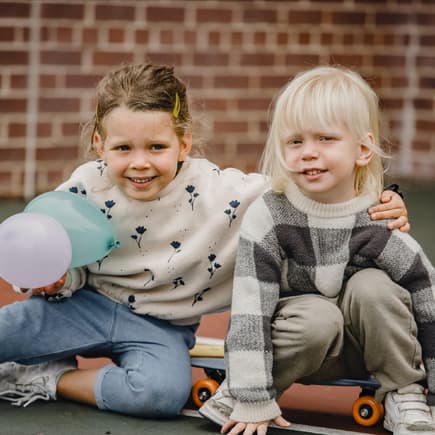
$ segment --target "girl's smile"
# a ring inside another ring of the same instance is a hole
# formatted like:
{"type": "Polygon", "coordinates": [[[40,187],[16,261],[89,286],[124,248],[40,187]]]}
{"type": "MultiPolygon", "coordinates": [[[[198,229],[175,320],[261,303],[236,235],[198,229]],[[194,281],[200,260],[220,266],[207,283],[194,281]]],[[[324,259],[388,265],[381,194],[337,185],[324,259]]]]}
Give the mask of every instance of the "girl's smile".
{"type": "Polygon", "coordinates": [[[136,200],[149,201],[157,199],[162,191],[175,177],[177,173],[178,163],[186,158],[191,148],[191,137],[188,133],[180,139],[175,132],[172,117],[169,113],[161,111],[134,111],[123,106],[114,109],[104,118],[103,125],[104,138],[96,133],[94,139],[94,143],[101,157],[107,163],[109,174],[113,182],[129,197],[136,200]]]}

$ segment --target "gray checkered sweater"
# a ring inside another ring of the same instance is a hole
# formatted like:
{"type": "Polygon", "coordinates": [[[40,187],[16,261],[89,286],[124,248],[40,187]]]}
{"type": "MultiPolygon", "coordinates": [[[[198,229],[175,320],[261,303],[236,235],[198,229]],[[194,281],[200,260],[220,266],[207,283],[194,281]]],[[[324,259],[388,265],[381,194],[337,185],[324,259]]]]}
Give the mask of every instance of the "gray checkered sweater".
{"type": "Polygon", "coordinates": [[[231,418],[237,421],[260,421],[272,419],[281,414],[276,402],[272,376],[273,352],[271,337],[271,321],[278,302],[281,298],[308,293],[320,294],[336,302],[340,293],[350,276],[360,270],[371,267],[385,270],[392,279],[411,293],[422,346],[430,393],[428,399],[429,403],[435,403],[435,273],[433,267],[417,242],[409,235],[396,230],[391,231],[386,228],[385,221],[372,221],[366,211],[374,202],[370,196],[361,196],[345,203],[333,204],[321,204],[308,199],[293,186],[282,195],[268,191],[250,206],[243,219],[235,270],[230,326],[225,343],[227,371],[229,388],[236,401],[231,418]]]}

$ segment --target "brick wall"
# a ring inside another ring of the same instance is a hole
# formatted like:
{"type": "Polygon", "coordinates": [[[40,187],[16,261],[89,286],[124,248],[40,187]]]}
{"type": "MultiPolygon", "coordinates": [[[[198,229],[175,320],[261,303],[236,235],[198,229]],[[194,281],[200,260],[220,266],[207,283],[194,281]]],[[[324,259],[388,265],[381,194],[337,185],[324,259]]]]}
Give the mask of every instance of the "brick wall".
{"type": "Polygon", "coordinates": [[[91,115],[94,109],[94,87],[99,78],[110,68],[124,62],[149,62],[174,64],[178,73],[187,83],[200,117],[205,121],[208,142],[207,155],[222,166],[235,166],[245,170],[254,170],[264,142],[267,128],[267,111],[272,98],[291,76],[300,70],[317,64],[338,63],[355,68],[369,79],[381,97],[386,123],[385,134],[391,138],[394,154],[390,172],[396,176],[435,179],[435,0],[397,0],[187,1],[168,0],[148,1],[8,1],[0,0],[0,197],[28,197],[52,188],[68,175],[82,157],[78,145],[79,125],[91,115]]]}

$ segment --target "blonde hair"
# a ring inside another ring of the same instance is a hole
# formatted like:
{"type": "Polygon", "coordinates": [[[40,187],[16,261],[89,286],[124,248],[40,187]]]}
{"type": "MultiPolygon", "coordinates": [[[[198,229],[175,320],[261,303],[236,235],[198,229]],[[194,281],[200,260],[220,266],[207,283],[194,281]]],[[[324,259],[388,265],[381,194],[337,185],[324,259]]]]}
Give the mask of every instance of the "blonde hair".
{"type": "Polygon", "coordinates": [[[185,85],[175,76],[173,67],[163,65],[141,64],[123,65],[110,72],[101,79],[96,89],[96,109],[93,118],[83,125],[81,135],[81,141],[88,157],[98,157],[93,144],[93,137],[96,131],[104,138],[103,121],[106,115],[116,108],[123,105],[134,111],[163,111],[171,114],[177,136],[181,138],[185,133],[191,131],[192,122],[185,85]]]}
{"type": "Polygon", "coordinates": [[[273,190],[283,192],[289,181],[289,171],[286,165],[283,153],[287,135],[289,131],[302,131],[310,125],[319,125],[325,128],[332,125],[340,125],[346,127],[356,140],[365,145],[374,153],[368,165],[356,168],[354,187],[357,194],[372,192],[379,197],[383,187],[383,172],[382,158],[386,156],[380,145],[379,130],[379,118],[378,97],[368,83],[357,73],[341,67],[323,66],[300,73],[283,88],[276,98],[272,120],[263,154],[260,162],[261,172],[270,178],[273,190]],[[369,140],[368,133],[373,136],[373,140],[369,140]]]}

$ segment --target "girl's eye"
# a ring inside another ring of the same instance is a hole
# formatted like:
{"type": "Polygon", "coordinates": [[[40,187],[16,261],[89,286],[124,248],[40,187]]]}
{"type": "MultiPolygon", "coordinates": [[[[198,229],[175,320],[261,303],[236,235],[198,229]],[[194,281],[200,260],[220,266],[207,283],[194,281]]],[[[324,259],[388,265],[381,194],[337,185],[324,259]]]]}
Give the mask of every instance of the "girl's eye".
{"type": "Polygon", "coordinates": [[[128,151],[130,149],[129,145],[125,145],[126,144],[122,145],[118,145],[115,149],[121,151],[128,151]]]}
{"type": "Polygon", "coordinates": [[[320,141],[330,141],[334,140],[334,138],[330,136],[321,136],[320,139],[320,141]]]}
{"type": "Polygon", "coordinates": [[[287,141],[287,145],[294,146],[296,146],[302,144],[302,140],[300,139],[289,139],[291,140],[287,141]]]}
{"type": "Polygon", "coordinates": [[[153,150],[158,151],[163,149],[165,148],[164,145],[160,144],[153,144],[150,146],[151,150],[153,150]]]}

